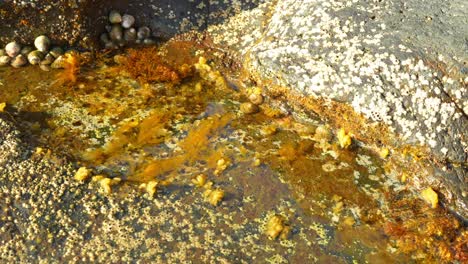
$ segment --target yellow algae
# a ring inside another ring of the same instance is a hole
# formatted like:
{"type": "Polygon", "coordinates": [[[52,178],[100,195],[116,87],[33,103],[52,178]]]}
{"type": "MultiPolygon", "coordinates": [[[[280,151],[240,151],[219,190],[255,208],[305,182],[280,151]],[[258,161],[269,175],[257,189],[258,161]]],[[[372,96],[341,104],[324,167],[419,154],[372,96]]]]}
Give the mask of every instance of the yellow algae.
{"type": "Polygon", "coordinates": [[[436,208],[438,204],[438,196],[436,192],[430,187],[428,187],[428,188],[422,191],[421,194],[422,199],[424,200],[431,205],[432,208],[436,208]]]}
{"type": "Polygon", "coordinates": [[[153,180],[146,183],[142,183],[139,187],[141,189],[147,192],[150,198],[153,198],[157,190],[157,186],[159,185],[159,182],[155,180],[153,180]]]}
{"type": "Polygon", "coordinates": [[[401,182],[404,183],[406,182],[408,178],[408,174],[406,173],[402,173],[401,178],[401,182]]]}
{"type": "Polygon", "coordinates": [[[379,150],[379,155],[382,159],[386,159],[390,153],[390,152],[388,148],[383,148],[379,150]]]}
{"type": "Polygon", "coordinates": [[[265,232],[268,237],[273,240],[277,238],[279,236],[283,239],[287,239],[289,235],[290,229],[285,223],[285,218],[279,215],[274,215],[272,216],[271,216],[266,225],[266,229],[265,232]]]}
{"type": "MultiPolygon", "coordinates": [[[[76,172],[74,176],[74,179],[78,181],[84,181],[90,177],[91,175],[91,170],[85,167],[80,167],[76,172]]],[[[42,153],[42,149],[40,149],[41,151],[42,153]]]]}
{"type": "Polygon", "coordinates": [[[1,103],[0,104],[0,112],[3,112],[6,106],[6,104],[7,103],[3,102],[1,103]]]}
{"type": "Polygon", "coordinates": [[[195,186],[199,187],[203,187],[206,184],[207,180],[207,176],[204,174],[201,174],[197,175],[194,179],[193,177],[192,182],[195,186]]]}
{"type": "Polygon", "coordinates": [[[198,160],[210,161],[214,157],[219,157],[220,152],[213,150],[210,146],[210,140],[219,130],[227,125],[232,119],[231,115],[227,114],[222,116],[215,116],[202,120],[195,126],[190,129],[186,137],[180,141],[178,145],[182,151],[182,154],[165,159],[158,159],[151,161],[142,167],[138,168],[138,173],[129,177],[130,180],[134,181],[143,182],[151,180],[160,175],[176,170],[186,163],[192,163],[198,160]]]}
{"type": "Polygon", "coordinates": [[[219,189],[211,190],[213,189],[206,189],[203,195],[208,202],[216,207],[219,203],[224,198],[224,194],[225,195],[223,190],[219,189]]]}
{"type": "Polygon", "coordinates": [[[113,191],[112,190],[111,186],[115,185],[121,182],[121,179],[119,178],[109,178],[103,175],[97,175],[92,178],[93,183],[94,182],[97,182],[100,186],[103,193],[105,194],[109,194],[113,191]]]}
{"type": "Polygon", "coordinates": [[[351,145],[352,141],[350,134],[347,134],[343,128],[340,128],[337,134],[338,141],[341,148],[345,149],[349,147],[351,145]]]}
{"type": "Polygon", "coordinates": [[[81,58],[78,54],[74,52],[70,52],[62,56],[64,56],[63,70],[56,75],[58,85],[73,84],[75,84],[77,80],[80,69],[81,58]]]}
{"type": "Polygon", "coordinates": [[[214,174],[218,176],[225,170],[229,167],[231,163],[228,159],[224,158],[222,158],[217,161],[216,168],[214,172],[214,174]]]}

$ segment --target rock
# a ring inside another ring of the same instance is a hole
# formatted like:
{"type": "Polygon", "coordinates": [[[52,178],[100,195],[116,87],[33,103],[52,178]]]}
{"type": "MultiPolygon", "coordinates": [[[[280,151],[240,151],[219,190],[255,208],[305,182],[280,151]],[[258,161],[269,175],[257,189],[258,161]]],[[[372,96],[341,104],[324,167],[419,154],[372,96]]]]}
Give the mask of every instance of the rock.
{"type": "Polygon", "coordinates": [[[64,52],[62,48],[60,47],[54,47],[50,50],[49,54],[53,56],[54,58],[58,58],[60,56],[64,54],[64,52]]]}
{"type": "Polygon", "coordinates": [[[62,55],[60,56],[54,60],[54,61],[51,65],[50,64],[51,68],[55,69],[59,69],[64,68],[66,61],[66,57],[65,59],[64,55],[62,55]]]}
{"type": "MultiPolygon", "coordinates": [[[[430,148],[433,155],[441,163],[467,164],[468,156],[468,143],[466,137],[468,126],[467,113],[462,109],[468,109],[468,92],[464,83],[467,76],[463,75],[461,61],[468,61],[465,44],[459,36],[466,35],[463,19],[468,17],[468,11],[459,0],[450,4],[437,1],[415,1],[408,3],[404,14],[400,5],[392,1],[386,3],[361,1],[350,3],[345,7],[318,1],[299,2],[292,0],[267,3],[237,16],[228,22],[212,26],[208,29],[216,43],[235,51],[247,62],[244,66],[261,80],[273,80],[275,85],[289,88],[294,92],[303,96],[346,103],[358,113],[363,114],[371,122],[385,124],[403,138],[396,144],[424,145],[430,148]],[[421,23],[420,16],[421,12],[438,20],[421,23]]],[[[447,188],[452,188],[453,199],[450,206],[468,217],[468,201],[459,195],[468,192],[466,173],[453,177],[447,171],[445,176],[434,176],[440,181],[446,181],[447,188]]]]}
{"type": "Polygon", "coordinates": [[[31,46],[25,46],[21,49],[20,53],[26,56],[32,51],[35,49],[31,46]]]}

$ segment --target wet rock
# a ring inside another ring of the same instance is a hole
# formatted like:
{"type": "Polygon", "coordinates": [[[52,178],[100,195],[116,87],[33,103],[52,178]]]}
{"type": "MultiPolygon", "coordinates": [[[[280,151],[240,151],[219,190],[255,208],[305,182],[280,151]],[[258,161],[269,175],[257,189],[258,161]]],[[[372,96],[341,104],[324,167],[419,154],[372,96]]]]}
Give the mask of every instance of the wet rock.
{"type": "Polygon", "coordinates": [[[64,54],[64,52],[62,48],[60,47],[54,47],[50,50],[49,54],[53,56],[54,58],[58,58],[60,56],[64,54]]]}
{"type": "Polygon", "coordinates": [[[35,49],[31,46],[25,46],[21,49],[20,53],[26,56],[32,51],[35,49]]]}

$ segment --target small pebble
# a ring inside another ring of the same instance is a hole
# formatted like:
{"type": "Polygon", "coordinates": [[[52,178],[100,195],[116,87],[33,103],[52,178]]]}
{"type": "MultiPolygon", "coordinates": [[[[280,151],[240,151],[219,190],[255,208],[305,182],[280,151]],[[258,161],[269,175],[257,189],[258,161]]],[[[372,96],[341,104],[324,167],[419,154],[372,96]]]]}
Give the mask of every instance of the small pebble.
{"type": "Polygon", "coordinates": [[[62,48],[58,47],[54,47],[54,49],[53,47],[49,53],[50,54],[55,58],[57,58],[62,55],[64,54],[64,52],[62,48]]]}
{"type": "Polygon", "coordinates": [[[29,53],[27,57],[29,62],[31,65],[35,65],[39,64],[44,57],[44,54],[40,51],[38,50],[34,50],[29,53]]]}
{"type": "Polygon", "coordinates": [[[154,40],[150,38],[147,38],[143,40],[143,44],[147,45],[151,45],[156,43],[155,40],[154,40]]]}
{"type": "Polygon", "coordinates": [[[46,71],[50,71],[51,68],[50,65],[40,64],[39,66],[41,70],[46,71]]]}
{"type": "Polygon", "coordinates": [[[135,21],[135,18],[133,16],[126,14],[125,13],[122,17],[122,25],[124,28],[128,28],[132,27],[135,21]]]}
{"type": "Polygon", "coordinates": [[[109,35],[106,33],[102,33],[100,36],[100,40],[104,45],[112,41],[109,39],[109,35]]]}
{"type": "Polygon", "coordinates": [[[55,61],[51,64],[51,68],[55,69],[59,69],[64,68],[66,59],[65,59],[63,55],[60,56],[54,60],[55,61]]]}

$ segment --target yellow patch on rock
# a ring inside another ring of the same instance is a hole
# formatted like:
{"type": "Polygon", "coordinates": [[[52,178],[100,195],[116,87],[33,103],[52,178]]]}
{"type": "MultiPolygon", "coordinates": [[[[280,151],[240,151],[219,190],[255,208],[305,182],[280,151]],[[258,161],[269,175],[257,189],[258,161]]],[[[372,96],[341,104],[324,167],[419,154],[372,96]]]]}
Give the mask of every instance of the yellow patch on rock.
{"type": "Polygon", "coordinates": [[[438,196],[436,192],[430,187],[429,187],[421,192],[421,196],[427,203],[431,204],[432,209],[433,208],[436,208],[438,204],[438,196]]]}

